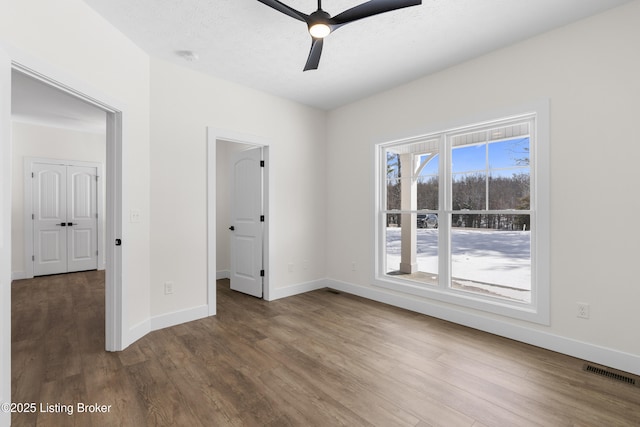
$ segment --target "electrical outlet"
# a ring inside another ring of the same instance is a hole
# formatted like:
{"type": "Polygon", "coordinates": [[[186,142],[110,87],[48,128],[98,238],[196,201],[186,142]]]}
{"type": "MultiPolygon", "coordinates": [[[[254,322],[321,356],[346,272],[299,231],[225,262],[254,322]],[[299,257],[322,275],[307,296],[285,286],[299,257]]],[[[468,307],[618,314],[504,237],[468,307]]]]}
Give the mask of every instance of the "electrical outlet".
{"type": "Polygon", "coordinates": [[[357,269],[357,267],[356,262],[352,262],[351,265],[351,269],[352,271],[356,271],[357,269]]]}
{"type": "Polygon", "coordinates": [[[578,302],[577,305],[577,316],[578,318],[589,319],[590,313],[590,307],[588,303],[584,303],[578,302]]]}
{"type": "Polygon", "coordinates": [[[168,281],[164,283],[164,291],[165,295],[168,295],[173,294],[174,290],[174,283],[169,281],[168,281]]]}
{"type": "Polygon", "coordinates": [[[141,220],[141,211],[137,209],[131,209],[130,212],[130,222],[133,223],[139,223],[141,220]]]}

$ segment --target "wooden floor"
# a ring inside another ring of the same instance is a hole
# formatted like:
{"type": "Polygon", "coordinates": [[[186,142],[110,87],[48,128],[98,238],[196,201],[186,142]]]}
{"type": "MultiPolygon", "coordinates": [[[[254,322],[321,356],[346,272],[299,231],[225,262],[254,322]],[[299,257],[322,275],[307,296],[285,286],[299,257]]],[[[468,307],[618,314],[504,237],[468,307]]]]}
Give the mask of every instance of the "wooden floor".
{"type": "Polygon", "coordinates": [[[18,281],[13,284],[12,312],[13,402],[33,402],[58,412],[14,413],[12,426],[335,426],[617,426],[640,426],[640,388],[582,371],[583,361],[352,296],[320,290],[270,303],[230,291],[225,280],[218,284],[218,316],[151,333],[120,353],[104,352],[104,276],[96,271],[18,281]],[[108,413],[77,413],[78,403],[110,405],[108,413]]]}

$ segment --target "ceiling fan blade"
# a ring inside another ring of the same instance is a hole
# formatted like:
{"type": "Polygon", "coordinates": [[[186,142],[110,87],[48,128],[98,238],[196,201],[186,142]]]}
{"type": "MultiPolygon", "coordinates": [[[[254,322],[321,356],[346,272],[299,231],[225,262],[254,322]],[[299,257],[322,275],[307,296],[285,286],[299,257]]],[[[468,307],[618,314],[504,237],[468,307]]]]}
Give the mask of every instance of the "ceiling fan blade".
{"type": "Polygon", "coordinates": [[[314,70],[318,68],[323,46],[323,39],[313,38],[311,49],[306,63],[303,71],[314,70]]]}
{"type": "Polygon", "coordinates": [[[298,11],[284,4],[277,0],[257,0],[260,2],[268,6],[289,16],[295,19],[305,22],[307,21],[308,15],[298,11]]]}
{"type": "Polygon", "coordinates": [[[403,8],[422,4],[422,0],[372,0],[347,10],[337,15],[331,19],[334,29],[351,22],[375,15],[403,8]]]}

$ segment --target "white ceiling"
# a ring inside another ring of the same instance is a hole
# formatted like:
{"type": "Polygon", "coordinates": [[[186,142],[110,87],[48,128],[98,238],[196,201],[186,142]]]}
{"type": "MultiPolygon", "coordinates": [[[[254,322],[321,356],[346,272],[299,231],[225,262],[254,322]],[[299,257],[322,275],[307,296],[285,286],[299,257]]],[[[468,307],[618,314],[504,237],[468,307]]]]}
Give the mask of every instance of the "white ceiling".
{"type": "MultiPolygon", "coordinates": [[[[630,0],[424,0],[422,5],[398,10],[351,23],[330,34],[325,42],[318,70],[302,72],[312,42],[304,24],[255,0],[84,0],[88,4],[149,54],[231,81],[322,109],[331,109],[451,66],[486,53],[630,1],[630,0]],[[176,53],[184,50],[196,51],[199,61],[188,62],[176,53]]],[[[364,1],[362,0],[325,0],[322,4],[324,10],[333,16],[364,1]]],[[[308,15],[317,8],[317,0],[282,0],[286,4],[308,15]]]]}
{"type": "Polygon", "coordinates": [[[12,70],[12,120],[19,122],[79,131],[104,134],[106,130],[106,112],[69,94],[15,70],[12,70]]]}
{"type": "MultiPolygon", "coordinates": [[[[399,10],[358,21],[341,28],[327,38],[318,70],[302,72],[311,43],[304,23],[297,21],[253,0],[84,0],[149,54],[225,79],[322,109],[330,109],[398,85],[554,28],[630,1],[629,0],[424,0],[422,5],[399,10]],[[190,49],[198,53],[200,60],[188,63],[175,52],[190,49]]],[[[17,121],[98,133],[105,133],[105,111],[14,70],[12,76],[12,116],[17,121]]],[[[362,0],[324,0],[323,8],[332,15],[359,4],[362,0]]],[[[286,4],[305,13],[315,10],[317,0],[285,0],[286,4]]]]}

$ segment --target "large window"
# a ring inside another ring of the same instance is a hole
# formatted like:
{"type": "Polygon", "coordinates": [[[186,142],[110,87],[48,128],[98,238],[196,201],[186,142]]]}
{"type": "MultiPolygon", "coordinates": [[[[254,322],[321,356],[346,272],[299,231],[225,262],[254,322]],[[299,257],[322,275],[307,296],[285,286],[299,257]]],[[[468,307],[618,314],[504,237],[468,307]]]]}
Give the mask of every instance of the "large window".
{"type": "Polygon", "coordinates": [[[454,128],[412,139],[379,144],[377,148],[378,170],[376,284],[397,290],[541,323],[548,323],[548,195],[546,121],[539,111],[468,126],[454,128]]]}

